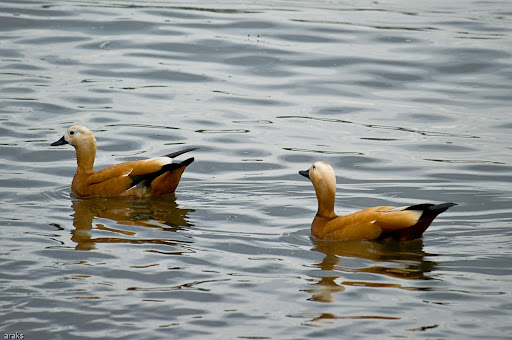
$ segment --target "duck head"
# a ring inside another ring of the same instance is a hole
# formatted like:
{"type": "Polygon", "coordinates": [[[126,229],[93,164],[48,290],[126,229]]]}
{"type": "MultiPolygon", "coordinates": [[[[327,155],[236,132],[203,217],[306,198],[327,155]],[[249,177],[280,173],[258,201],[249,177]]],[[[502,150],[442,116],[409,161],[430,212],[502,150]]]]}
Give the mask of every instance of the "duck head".
{"type": "Polygon", "coordinates": [[[318,202],[318,215],[326,217],[332,217],[336,216],[334,213],[334,206],[336,187],[336,179],[334,171],[330,165],[321,161],[315,161],[308,170],[298,172],[300,174],[310,179],[315,189],[318,202]]]}
{"type": "Polygon", "coordinates": [[[57,146],[66,144],[70,144],[76,148],[76,147],[85,143],[89,143],[93,142],[96,145],[96,141],[93,134],[87,127],[79,125],[73,125],[67,129],[64,135],[57,141],[51,144],[51,146],[57,146]]]}
{"type": "Polygon", "coordinates": [[[77,160],[78,166],[80,171],[93,171],[93,167],[96,151],[96,140],[92,132],[87,127],[79,125],[73,125],[67,129],[62,138],[50,145],[52,146],[56,146],[68,144],[72,145],[76,150],[77,160]]]}

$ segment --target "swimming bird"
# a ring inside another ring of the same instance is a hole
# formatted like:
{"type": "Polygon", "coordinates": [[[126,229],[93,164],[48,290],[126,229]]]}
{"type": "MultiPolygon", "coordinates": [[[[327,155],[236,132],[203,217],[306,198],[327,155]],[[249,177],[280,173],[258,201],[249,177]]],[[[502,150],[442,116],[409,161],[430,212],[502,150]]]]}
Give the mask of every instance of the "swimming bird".
{"type": "Polygon", "coordinates": [[[173,158],[198,148],[189,148],[159,157],[142,160],[130,161],[110,166],[97,172],[93,168],[96,152],[97,143],[93,133],[86,126],[74,125],[67,129],[62,138],[50,145],[53,146],[69,144],[76,149],[77,169],[72,182],[71,189],[73,193],[80,197],[97,196],[107,197],[122,196],[131,196],[140,197],[167,194],[174,192],[186,167],[194,161],[193,157],[180,162],[173,162],[173,158]]]}
{"type": "Polygon", "coordinates": [[[330,165],[322,161],[318,161],[313,163],[307,171],[299,171],[300,174],[310,179],[315,189],[318,202],[318,210],[311,226],[311,232],[314,237],[321,240],[381,240],[394,239],[400,241],[405,241],[420,238],[436,216],[445,211],[456,203],[431,204],[427,203],[403,207],[383,206],[372,207],[344,216],[335,215],[334,209],[336,186],[336,180],[334,171],[330,165]]]}

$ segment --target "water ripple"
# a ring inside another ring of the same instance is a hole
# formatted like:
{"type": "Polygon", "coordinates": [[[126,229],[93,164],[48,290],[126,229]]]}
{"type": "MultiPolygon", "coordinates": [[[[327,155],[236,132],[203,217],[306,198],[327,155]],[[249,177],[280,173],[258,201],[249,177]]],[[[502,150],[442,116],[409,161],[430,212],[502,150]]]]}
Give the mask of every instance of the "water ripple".
{"type": "Polygon", "coordinates": [[[23,333],[25,338],[108,338],[117,339],[166,338],[194,339],[199,338],[335,338],[342,334],[354,339],[394,337],[509,339],[509,283],[511,168],[511,11],[495,2],[371,2],[293,1],[227,2],[111,1],[23,2],[6,0],[1,6],[0,91],[1,224],[0,235],[1,328],[8,334],[23,333]],[[319,159],[335,167],[338,183],[337,210],[341,215],[370,206],[452,201],[459,204],[437,218],[421,240],[406,243],[322,242],[310,238],[310,224],[318,205],[312,184],[297,173],[319,159]],[[65,128],[74,123],[90,126],[99,142],[95,169],[123,161],[164,155],[186,145],[199,147],[174,196],[144,199],[73,198],[69,189],[76,167],[75,152],[69,145],[53,149],[48,145],[61,137],[65,128]]]}

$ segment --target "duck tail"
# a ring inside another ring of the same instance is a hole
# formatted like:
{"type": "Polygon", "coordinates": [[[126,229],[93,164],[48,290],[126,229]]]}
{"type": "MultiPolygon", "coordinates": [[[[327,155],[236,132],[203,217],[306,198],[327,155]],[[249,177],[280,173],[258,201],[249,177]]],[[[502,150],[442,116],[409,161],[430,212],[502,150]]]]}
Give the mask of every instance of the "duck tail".
{"type": "Polygon", "coordinates": [[[406,229],[399,230],[394,232],[387,233],[383,233],[380,239],[385,241],[391,239],[402,241],[406,241],[415,239],[420,238],[425,231],[430,225],[435,218],[440,214],[456,204],[449,202],[448,203],[436,204],[421,204],[410,206],[403,210],[408,210],[421,211],[422,213],[416,224],[406,229]]]}
{"type": "Polygon", "coordinates": [[[447,203],[437,204],[421,204],[410,206],[403,210],[411,210],[422,211],[422,214],[419,219],[423,219],[429,217],[434,217],[442,213],[451,207],[457,205],[456,203],[448,202],[447,203]]]}
{"type": "Polygon", "coordinates": [[[195,160],[194,157],[190,157],[192,158],[189,158],[177,164],[181,164],[181,165],[186,167],[187,166],[193,162],[195,160]]]}

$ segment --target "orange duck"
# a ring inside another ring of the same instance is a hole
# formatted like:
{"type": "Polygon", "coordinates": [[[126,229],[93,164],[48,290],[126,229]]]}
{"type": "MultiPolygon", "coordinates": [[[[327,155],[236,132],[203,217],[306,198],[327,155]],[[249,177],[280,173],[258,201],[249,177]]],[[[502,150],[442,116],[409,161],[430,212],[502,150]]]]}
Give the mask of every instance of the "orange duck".
{"type": "Polygon", "coordinates": [[[193,157],[180,162],[173,162],[173,158],[198,148],[190,148],[163,156],[144,160],[132,161],[116,164],[96,172],[93,168],[96,152],[96,140],[93,134],[88,128],[78,125],[73,125],[67,129],[63,137],[59,140],[51,144],[51,146],[70,144],[76,149],[77,169],[73,179],[71,188],[73,193],[80,197],[97,196],[107,197],[122,196],[133,196],[138,197],[167,194],[174,192],[186,167],[194,161],[193,157]]]}
{"type": "Polygon", "coordinates": [[[382,240],[393,239],[401,241],[413,240],[421,237],[423,233],[429,226],[437,215],[445,211],[456,203],[430,204],[421,204],[404,207],[382,206],[372,207],[344,216],[337,216],[334,212],[334,207],[336,187],[336,180],[334,171],[330,165],[324,162],[316,161],[307,171],[299,171],[300,174],[310,179],[314,186],[318,202],[318,210],[311,226],[311,232],[314,237],[321,240],[382,240]]]}

